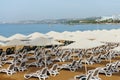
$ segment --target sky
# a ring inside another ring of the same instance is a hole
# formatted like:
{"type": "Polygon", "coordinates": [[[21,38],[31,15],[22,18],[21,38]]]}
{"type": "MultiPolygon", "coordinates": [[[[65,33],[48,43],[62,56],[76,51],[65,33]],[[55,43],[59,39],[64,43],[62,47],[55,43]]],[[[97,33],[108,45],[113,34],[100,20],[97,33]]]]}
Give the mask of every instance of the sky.
{"type": "Polygon", "coordinates": [[[54,19],[71,18],[83,18],[87,17],[102,16],[107,16],[116,15],[120,14],[120,0],[0,0],[0,20],[7,21],[25,20],[37,20],[50,19],[54,19]]]}

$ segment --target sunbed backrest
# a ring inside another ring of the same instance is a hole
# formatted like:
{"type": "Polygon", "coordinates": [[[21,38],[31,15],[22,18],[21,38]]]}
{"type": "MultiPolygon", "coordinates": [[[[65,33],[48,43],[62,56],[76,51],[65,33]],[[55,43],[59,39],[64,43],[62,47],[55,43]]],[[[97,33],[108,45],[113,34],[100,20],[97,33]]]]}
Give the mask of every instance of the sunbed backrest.
{"type": "Polygon", "coordinates": [[[52,70],[56,70],[58,66],[57,64],[54,64],[52,68],[52,70]]]}
{"type": "Polygon", "coordinates": [[[91,78],[93,75],[93,70],[92,72],[87,74],[86,80],[91,80],[91,78]]]}
{"type": "Polygon", "coordinates": [[[47,73],[47,69],[49,68],[43,68],[41,72],[41,74],[46,74],[47,73]]]}
{"type": "Polygon", "coordinates": [[[72,66],[74,66],[76,63],[76,61],[73,61],[71,65],[72,66]]]}
{"type": "Polygon", "coordinates": [[[111,63],[108,67],[108,70],[111,70],[112,66],[112,65],[111,63]]]}
{"type": "Polygon", "coordinates": [[[4,51],[1,55],[1,57],[5,57],[6,55],[6,53],[4,51]]]}
{"type": "Polygon", "coordinates": [[[92,55],[89,60],[90,62],[93,58],[93,57],[92,55]]]}
{"type": "Polygon", "coordinates": [[[20,67],[24,67],[26,64],[25,60],[24,62],[21,62],[20,67]]]}
{"type": "Polygon", "coordinates": [[[117,61],[114,67],[117,68],[120,62],[118,61],[117,61]]]}
{"type": "Polygon", "coordinates": [[[97,70],[96,68],[93,74],[93,76],[97,76],[99,72],[100,69],[97,68],[97,70]]]}
{"type": "Polygon", "coordinates": [[[13,70],[15,65],[13,64],[11,64],[8,68],[8,70],[13,70]]]}
{"type": "Polygon", "coordinates": [[[41,63],[43,59],[44,58],[39,58],[38,61],[38,63],[41,63]]]}

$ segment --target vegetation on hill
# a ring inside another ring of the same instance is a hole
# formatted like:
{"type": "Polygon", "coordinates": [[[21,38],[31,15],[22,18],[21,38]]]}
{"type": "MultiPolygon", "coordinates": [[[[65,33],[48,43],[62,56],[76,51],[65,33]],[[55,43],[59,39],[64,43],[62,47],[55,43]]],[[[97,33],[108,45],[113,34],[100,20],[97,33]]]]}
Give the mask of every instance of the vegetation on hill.
{"type": "Polygon", "coordinates": [[[120,23],[120,20],[118,19],[112,19],[112,18],[104,20],[99,20],[102,18],[100,17],[96,17],[92,18],[88,18],[84,19],[70,20],[65,23],[70,24],[77,24],[86,23],[90,24],[89,23],[93,24],[97,24],[100,23],[98,24],[107,23],[120,23]]]}

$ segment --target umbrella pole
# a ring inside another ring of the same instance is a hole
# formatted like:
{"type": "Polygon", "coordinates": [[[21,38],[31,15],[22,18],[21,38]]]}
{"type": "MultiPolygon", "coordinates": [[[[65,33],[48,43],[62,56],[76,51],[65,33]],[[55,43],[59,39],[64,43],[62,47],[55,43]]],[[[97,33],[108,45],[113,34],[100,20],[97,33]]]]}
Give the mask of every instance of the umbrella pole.
{"type": "MultiPolygon", "coordinates": [[[[14,53],[16,57],[16,51],[17,53],[16,46],[15,44],[15,53],[14,53]]],[[[15,67],[17,67],[16,62],[15,60],[15,67]]]]}
{"type": "Polygon", "coordinates": [[[45,60],[45,67],[47,67],[46,60],[46,50],[44,48],[44,52],[45,60]]]}
{"type": "Polygon", "coordinates": [[[73,50],[71,51],[73,56],[72,56],[74,62],[74,57],[73,53],[74,55],[73,51],[74,52],[73,50]]]}
{"type": "Polygon", "coordinates": [[[86,59],[85,60],[85,72],[87,75],[87,70],[86,59]]]}
{"type": "Polygon", "coordinates": [[[111,52],[110,54],[110,64],[111,62],[111,52]]]}
{"type": "Polygon", "coordinates": [[[46,60],[46,53],[45,56],[45,67],[47,67],[46,60]]]}
{"type": "Polygon", "coordinates": [[[85,53],[86,53],[85,51],[84,55],[85,67],[85,73],[87,76],[87,67],[86,62],[86,58],[85,53]]]}
{"type": "Polygon", "coordinates": [[[16,50],[16,44],[15,46],[15,52],[16,50]]]}

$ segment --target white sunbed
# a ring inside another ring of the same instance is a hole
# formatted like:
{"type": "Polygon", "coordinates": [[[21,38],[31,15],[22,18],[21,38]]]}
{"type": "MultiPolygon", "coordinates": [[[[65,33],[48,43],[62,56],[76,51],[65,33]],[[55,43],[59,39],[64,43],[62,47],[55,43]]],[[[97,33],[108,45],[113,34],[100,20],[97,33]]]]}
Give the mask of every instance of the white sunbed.
{"type": "Polygon", "coordinates": [[[48,70],[50,74],[51,75],[57,76],[55,75],[59,74],[58,68],[58,64],[54,64],[50,70],[48,70]]]}
{"type": "Polygon", "coordinates": [[[97,68],[93,70],[89,70],[87,74],[77,75],[73,78],[75,79],[82,80],[101,80],[101,78],[99,78],[98,73],[99,75],[100,68],[97,68]]]}
{"type": "Polygon", "coordinates": [[[44,80],[49,77],[47,74],[48,68],[46,67],[41,70],[36,71],[35,73],[25,74],[24,77],[26,79],[32,78],[32,77],[36,78],[40,79],[38,80],[44,79],[44,80]]]}
{"type": "Polygon", "coordinates": [[[1,68],[0,73],[7,73],[7,75],[13,75],[11,74],[16,73],[15,68],[15,64],[10,64],[12,65],[8,65],[10,66],[6,69],[2,69],[1,68]]]}

